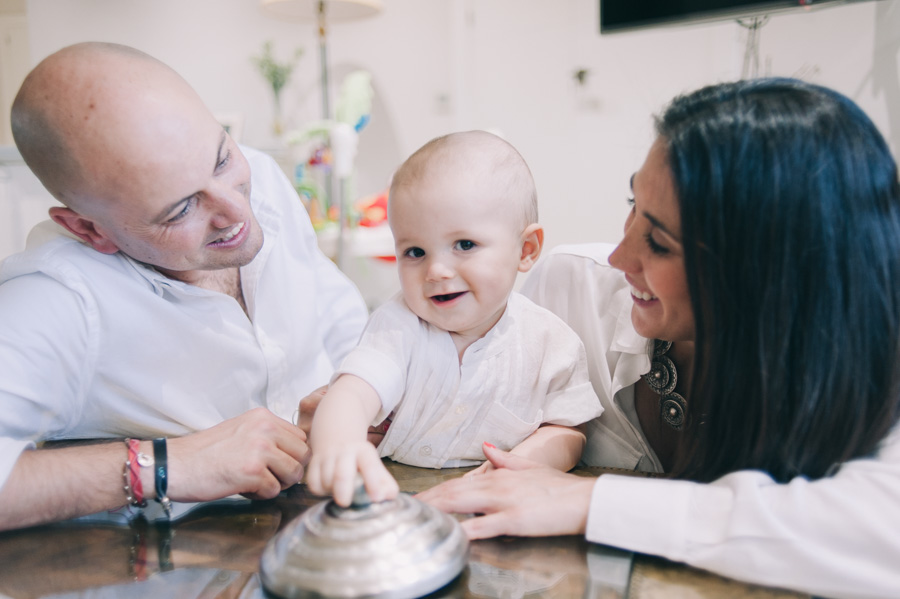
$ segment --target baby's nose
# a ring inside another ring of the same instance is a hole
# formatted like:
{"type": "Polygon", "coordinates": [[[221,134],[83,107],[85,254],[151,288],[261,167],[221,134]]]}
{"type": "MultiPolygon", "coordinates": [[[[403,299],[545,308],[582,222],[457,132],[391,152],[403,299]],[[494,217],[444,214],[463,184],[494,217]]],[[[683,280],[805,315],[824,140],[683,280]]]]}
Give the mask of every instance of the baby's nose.
{"type": "Polygon", "coordinates": [[[438,260],[433,260],[429,265],[427,273],[427,279],[430,281],[436,281],[445,280],[453,277],[453,272],[451,268],[442,261],[438,260]]]}

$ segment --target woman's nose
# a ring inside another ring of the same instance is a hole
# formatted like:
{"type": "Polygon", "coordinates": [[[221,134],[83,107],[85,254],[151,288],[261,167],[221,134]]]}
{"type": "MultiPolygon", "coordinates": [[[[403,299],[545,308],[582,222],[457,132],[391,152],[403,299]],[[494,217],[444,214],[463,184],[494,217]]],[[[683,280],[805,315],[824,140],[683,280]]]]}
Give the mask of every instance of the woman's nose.
{"type": "Polygon", "coordinates": [[[623,238],[610,255],[608,259],[610,265],[619,270],[632,273],[638,269],[638,247],[635,243],[640,241],[640,236],[636,234],[635,229],[631,222],[634,219],[629,219],[626,224],[623,238]]]}
{"type": "Polygon", "coordinates": [[[609,264],[615,268],[623,271],[625,270],[624,265],[625,264],[623,255],[624,251],[623,246],[624,238],[616,247],[613,251],[608,258],[609,264]]]}

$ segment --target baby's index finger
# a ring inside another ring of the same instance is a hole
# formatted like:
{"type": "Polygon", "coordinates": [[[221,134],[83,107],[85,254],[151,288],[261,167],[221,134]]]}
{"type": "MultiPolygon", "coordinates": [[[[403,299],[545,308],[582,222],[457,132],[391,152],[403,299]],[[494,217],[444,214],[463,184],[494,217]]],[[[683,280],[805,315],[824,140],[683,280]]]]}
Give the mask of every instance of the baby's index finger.
{"type": "Polygon", "coordinates": [[[332,490],[332,497],[336,504],[345,508],[350,507],[353,501],[354,491],[354,484],[348,484],[346,480],[340,479],[342,480],[335,480],[332,490]]]}
{"type": "Polygon", "coordinates": [[[348,507],[351,505],[353,496],[357,485],[357,481],[359,477],[356,466],[355,461],[343,455],[338,461],[335,468],[332,485],[332,492],[335,502],[342,507],[348,507]]]}

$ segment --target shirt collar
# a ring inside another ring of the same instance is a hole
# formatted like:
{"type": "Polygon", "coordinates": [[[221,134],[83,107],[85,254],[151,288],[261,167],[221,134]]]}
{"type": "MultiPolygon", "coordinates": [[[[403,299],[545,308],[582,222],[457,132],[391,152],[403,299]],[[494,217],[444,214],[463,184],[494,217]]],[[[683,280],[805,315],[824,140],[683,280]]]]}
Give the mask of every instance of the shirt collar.
{"type": "Polygon", "coordinates": [[[510,295],[503,313],[497,323],[482,337],[471,344],[467,349],[464,355],[464,359],[475,359],[468,357],[477,355],[479,360],[485,359],[504,351],[506,344],[501,341],[496,343],[494,339],[504,339],[511,327],[515,326],[515,313],[520,311],[518,307],[523,298],[514,290],[510,295]]]}

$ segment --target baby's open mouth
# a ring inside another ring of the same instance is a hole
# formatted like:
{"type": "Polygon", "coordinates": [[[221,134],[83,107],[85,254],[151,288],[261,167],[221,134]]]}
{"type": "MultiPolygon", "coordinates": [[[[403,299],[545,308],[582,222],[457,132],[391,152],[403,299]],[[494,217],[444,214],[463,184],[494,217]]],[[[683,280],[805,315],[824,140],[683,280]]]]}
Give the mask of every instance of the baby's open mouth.
{"type": "Polygon", "coordinates": [[[442,303],[450,301],[464,294],[466,292],[457,292],[455,293],[445,294],[432,296],[432,300],[438,303],[442,303]]]}

